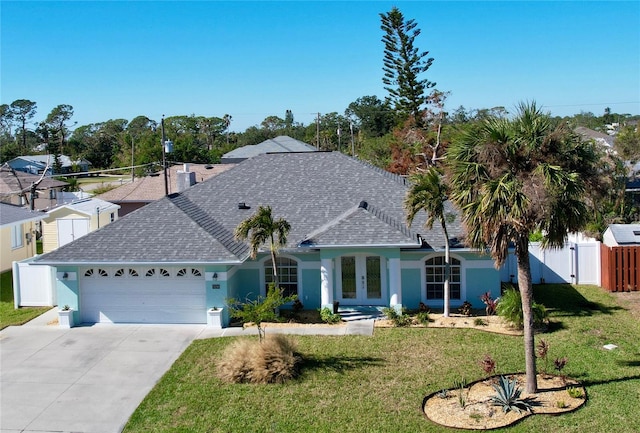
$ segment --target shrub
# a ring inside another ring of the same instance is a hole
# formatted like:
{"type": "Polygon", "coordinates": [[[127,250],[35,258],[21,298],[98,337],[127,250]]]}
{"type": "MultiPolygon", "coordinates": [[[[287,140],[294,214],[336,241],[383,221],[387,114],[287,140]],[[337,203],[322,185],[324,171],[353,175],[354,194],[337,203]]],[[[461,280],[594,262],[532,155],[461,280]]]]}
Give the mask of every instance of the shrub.
{"type": "Polygon", "coordinates": [[[458,380],[454,380],[454,388],[458,388],[458,403],[460,407],[464,409],[466,407],[467,401],[467,396],[468,392],[466,393],[465,394],[465,389],[467,385],[467,382],[465,378],[462,378],[458,380]]]}
{"type": "Polygon", "coordinates": [[[560,376],[562,380],[566,383],[566,375],[562,374],[562,371],[566,365],[568,361],[569,360],[565,357],[561,357],[563,358],[556,358],[554,361],[554,367],[560,376]]]}
{"type": "Polygon", "coordinates": [[[283,383],[298,376],[301,358],[295,351],[294,343],[283,334],[270,335],[262,342],[245,339],[237,341],[227,349],[217,367],[218,378],[229,383],[283,383]]]}
{"type": "Polygon", "coordinates": [[[436,393],[437,397],[441,399],[447,399],[450,397],[449,392],[447,389],[442,389],[436,393]]]}
{"type": "Polygon", "coordinates": [[[568,395],[573,398],[584,398],[584,394],[582,390],[580,388],[574,387],[568,387],[567,390],[568,395]]]}
{"type": "MultiPolygon", "coordinates": [[[[518,328],[522,328],[524,323],[522,308],[522,302],[520,294],[515,288],[511,287],[504,292],[497,305],[496,310],[497,314],[518,328]]],[[[547,313],[544,305],[539,304],[534,301],[532,305],[534,326],[540,326],[544,324],[544,321],[547,317],[547,313]]]]}
{"type": "Polygon", "coordinates": [[[227,300],[230,310],[231,316],[242,320],[243,324],[251,322],[257,325],[260,341],[264,340],[264,330],[261,326],[262,322],[275,321],[278,317],[277,311],[280,306],[297,299],[296,295],[285,297],[283,295],[283,289],[279,287],[275,287],[274,283],[271,283],[268,288],[266,297],[258,296],[257,300],[248,300],[243,303],[239,302],[234,299],[227,300]]]}
{"type": "Polygon", "coordinates": [[[421,312],[417,313],[416,318],[417,322],[421,324],[422,325],[426,326],[430,321],[429,315],[427,311],[419,311],[421,312]]]}
{"type": "Polygon", "coordinates": [[[304,305],[302,303],[299,299],[295,299],[292,305],[292,309],[295,315],[299,313],[304,309],[304,305]]]}
{"type": "Polygon", "coordinates": [[[521,413],[522,410],[531,411],[532,407],[531,401],[528,399],[521,399],[520,397],[522,390],[518,386],[516,379],[511,380],[501,375],[498,383],[493,385],[493,389],[498,393],[490,398],[495,406],[500,406],[505,413],[506,413],[512,410],[521,413]]]}
{"type": "Polygon", "coordinates": [[[325,307],[320,310],[320,312],[321,320],[326,323],[331,324],[337,323],[341,321],[342,320],[339,314],[337,314],[333,313],[332,309],[328,308],[329,307],[325,307]]]}
{"type": "Polygon", "coordinates": [[[488,326],[488,323],[484,320],[483,319],[478,317],[479,318],[475,318],[474,323],[475,326],[488,326]]]}
{"type": "Polygon", "coordinates": [[[464,303],[458,309],[459,314],[461,314],[465,316],[471,316],[472,310],[472,305],[470,302],[466,301],[464,301],[464,303]]]}
{"type": "Polygon", "coordinates": [[[487,353],[479,363],[482,369],[487,376],[489,376],[493,374],[495,374],[496,366],[496,361],[488,354],[487,353]]]}
{"type": "Polygon", "coordinates": [[[544,361],[543,373],[547,375],[548,369],[548,355],[549,347],[550,347],[547,341],[542,339],[541,339],[536,347],[536,356],[544,361]]]}
{"type": "Polygon", "coordinates": [[[389,307],[385,307],[382,311],[389,320],[391,320],[396,327],[406,327],[412,325],[412,320],[409,315],[405,314],[404,310],[399,314],[396,309],[389,307]]]}
{"type": "Polygon", "coordinates": [[[482,302],[485,304],[485,311],[487,316],[489,316],[495,314],[495,312],[497,304],[497,300],[496,300],[492,298],[490,292],[485,292],[481,297],[482,302]]]}

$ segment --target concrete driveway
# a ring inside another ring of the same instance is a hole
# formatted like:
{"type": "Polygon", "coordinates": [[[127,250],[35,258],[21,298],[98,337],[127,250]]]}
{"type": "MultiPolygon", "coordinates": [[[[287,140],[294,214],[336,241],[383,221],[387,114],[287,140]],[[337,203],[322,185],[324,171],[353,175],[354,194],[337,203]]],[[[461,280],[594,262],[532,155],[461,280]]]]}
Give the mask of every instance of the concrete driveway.
{"type": "Polygon", "coordinates": [[[0,429],[2,433],[15,432],[53,432],[115,433],[122,430],[129,417],[156,383],[185,349],[204,329],[206,325],[98,325],[65,329],[45,324],[40,326],[28,325],[6,328],[0,332],[0,429]]]}

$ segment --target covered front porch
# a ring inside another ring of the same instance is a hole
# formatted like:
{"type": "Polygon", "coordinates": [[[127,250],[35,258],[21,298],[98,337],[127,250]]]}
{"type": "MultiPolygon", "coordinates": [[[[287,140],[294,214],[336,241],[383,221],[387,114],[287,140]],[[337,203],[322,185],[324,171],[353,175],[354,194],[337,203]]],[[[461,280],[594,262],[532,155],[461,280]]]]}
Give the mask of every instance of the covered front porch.
{"type": "Polygon", "coordinates": [[[321,278],[321,308],[333,308],[334,302],[338,303],[342,309],[368,306],[374,310],[380,310],[384,307],[402,308],[402,291],[400,249],[379,249],[375,250],[346,251],[342,250],[321,250],[320,270],[321,278]]]}

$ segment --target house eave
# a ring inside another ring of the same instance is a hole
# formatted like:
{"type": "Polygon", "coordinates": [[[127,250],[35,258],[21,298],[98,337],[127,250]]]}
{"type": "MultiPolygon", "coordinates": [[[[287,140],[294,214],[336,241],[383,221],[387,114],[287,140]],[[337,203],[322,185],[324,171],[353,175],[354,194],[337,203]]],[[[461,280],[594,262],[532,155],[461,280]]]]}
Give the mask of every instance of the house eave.
{"type": "Polygon", "coordinates": [[[328,244],[326,245],[318,244],[300,245],[299,248],[317,249],[350,248],[410,248],[417,249],[422,246],[419,244],[406,244],[401,244],[328,244]]]}
{"type": "Polygon", "coordinates": [[[99,265],[110,266],[120,266],[124,265],[137,266],[158,266],[162,265],[167,266],[178,266],[195,265],[199,266],[216,265],[239,265],[245,262],[239,260],[235,261],[226,260],[224,261],[74,261],[38,260],[30,264],[37,265],[62,266],[95,266],[99,265]]]}

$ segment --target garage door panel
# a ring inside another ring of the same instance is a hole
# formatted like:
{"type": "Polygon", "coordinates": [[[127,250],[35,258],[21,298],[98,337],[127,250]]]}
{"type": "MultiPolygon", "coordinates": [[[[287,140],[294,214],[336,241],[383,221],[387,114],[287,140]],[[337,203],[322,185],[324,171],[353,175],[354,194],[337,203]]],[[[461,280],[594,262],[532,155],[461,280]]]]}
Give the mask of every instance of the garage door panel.
{"type": "Polygon", "coordinates": [[[204,309],[149,308],[133,308],[103,307],[90,314],[98,320],[87,320],[87,322],[110,323],[173,323],[177,324],[198,323],[206,323],[206,313],[204,309]]]}
{"type": "Polygon", "coordinates": [[[206,323],[206,300],[204,279],[177,277],[163,279],[148,278],[88,277],[81,280],[80,296],[82,321],[88,323],[100,322],[113,323],[206,323]]]}

